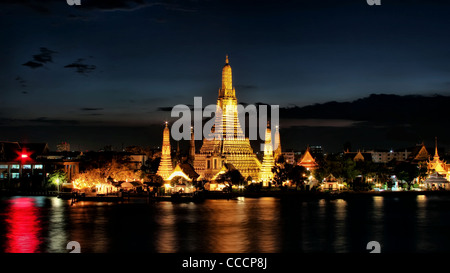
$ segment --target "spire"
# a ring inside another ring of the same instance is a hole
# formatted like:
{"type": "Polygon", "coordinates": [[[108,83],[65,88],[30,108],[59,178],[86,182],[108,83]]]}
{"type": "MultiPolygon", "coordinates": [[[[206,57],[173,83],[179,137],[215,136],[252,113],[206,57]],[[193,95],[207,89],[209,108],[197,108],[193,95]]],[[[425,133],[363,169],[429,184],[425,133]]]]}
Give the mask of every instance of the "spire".
{"type": "Polygon", "coordinates": [[[195,158],[195,141],[193,128],[191,125],[191,137],[190,144],[189,157],[190,163],[194,164],[193,163],[195,158]]]}
{"type": "Polygon", "coordinates": [[[165,125],[165,127],[163,133],[163,144],[161,154],[161,159],[160,164],[158,168],[157,174],[159,175],[165,180],[168,178],[172,171],[171,149],[170,144],[170,131],[168,127],[168,123],[166,120],[165,125]]]}
{"type": "Polygon", "coordinates": [[[272,169],[275,165],[275,161],[273,155],[273,149],[271,137],[271,131],[269,123],[268,124],[265,135],[264,155],[261,169],[259,175],[259,179],[263,182],[263,186],[268,186],[268,182],[272,180],[274,176],[272,169]]]}
{"type": "Polygon", "coordinates": [[[438,152],[437,141],[437,137],[435,137],[435,153],[434,157],[437,158],[435,157],[439,158],[438,152]]]}
{"type": "Polygon", "coordinates": [[[275,158],[277,158],[282,154],[281,145],[279,130],[279,126],[277,124],[274,139],[274,147],[273,147],[275,150],[275,158]]]}
{"type": "Polygon", "coordinates": [[[222,90],[231,90],[232,88],[232,72],[231,67],[229,64],[228,54],[227,56],[226,54],[226,63],[223,68],[222,75],[222,90]]]}

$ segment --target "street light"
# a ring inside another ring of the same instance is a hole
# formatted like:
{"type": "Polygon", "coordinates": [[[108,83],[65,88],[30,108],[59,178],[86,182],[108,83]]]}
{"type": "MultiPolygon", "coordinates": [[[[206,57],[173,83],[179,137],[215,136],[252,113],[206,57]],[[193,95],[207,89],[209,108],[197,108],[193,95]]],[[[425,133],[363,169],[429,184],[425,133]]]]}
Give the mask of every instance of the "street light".
{"type": "Polygon", "coordinates": [[[59,190],[60,192],[59,187],[60,180],[58,177],[55,181],[57,185],[57,190],[59,195],[59,190]]]}

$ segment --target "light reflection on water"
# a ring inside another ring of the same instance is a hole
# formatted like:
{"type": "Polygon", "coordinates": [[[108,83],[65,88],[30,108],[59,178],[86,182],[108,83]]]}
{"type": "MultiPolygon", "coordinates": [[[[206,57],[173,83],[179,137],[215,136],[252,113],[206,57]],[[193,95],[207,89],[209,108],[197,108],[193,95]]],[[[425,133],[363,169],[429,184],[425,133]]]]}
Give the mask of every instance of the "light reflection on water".
{"type": "Polygon", "coordinates": [[[147,203],[144,199],[119,203],[80,202],[71,206],[70,202],[52,197],[15,197],[0,199],[0,252],[68,252],[65,247],[70,240],[81,243],[81,252],[152,252],[167,253],[180,252],[233,253],[324,252],[334,253],[365,252],[367,243],[374,240],[380,242],[382,252],[443,252],[448,250],[450,238],[447,234],[450,227],[450,197],[419,197],[395,197],[367,196],[345,200],[318,200],[302,201],[290,199],[262,198],[239,198],[235,200],[207,200],[201,204],[187,203],[177,204],[169,202],[147,203]]]}

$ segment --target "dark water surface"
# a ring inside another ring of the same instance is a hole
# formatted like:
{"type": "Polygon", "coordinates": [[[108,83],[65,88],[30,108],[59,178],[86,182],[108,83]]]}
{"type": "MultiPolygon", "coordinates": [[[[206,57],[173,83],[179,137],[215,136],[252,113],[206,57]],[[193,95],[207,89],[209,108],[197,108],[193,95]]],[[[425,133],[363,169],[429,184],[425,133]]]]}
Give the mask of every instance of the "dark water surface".
{"type": "Polygon", "coordinates": [[[145,199],[130,200],[121,203],[79,202],[71,206],[71,202],[53,197],[13,197],[0,199],[0,252],[40,252],[53,253],[70,252],[66,248],[68,241],[80,242],[82,253],[134,252],[153,252],[168,253],[179,252],[230,253],[267,252],[271,253],[290,252],[367,253],[366,246],[369,241],[378,241],[381,245],[381,252],[450,252],[450,196],[417,196],[395,197],[367,196],[349,199],[304,201],[289,199],[267,198],[239,198],[235,200],[207,200],[201,204],[190,203],[174,204],[170,202],[149,202],[145,199]]]}

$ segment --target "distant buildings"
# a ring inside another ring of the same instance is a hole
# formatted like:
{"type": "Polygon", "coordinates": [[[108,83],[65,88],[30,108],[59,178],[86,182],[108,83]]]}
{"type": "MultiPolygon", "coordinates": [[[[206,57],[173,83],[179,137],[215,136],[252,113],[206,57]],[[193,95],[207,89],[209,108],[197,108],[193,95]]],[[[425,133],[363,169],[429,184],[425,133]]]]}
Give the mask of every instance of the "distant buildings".
{"type": "Polygon", "coordinates": [[[398,150],[370,150],[366,152],[371,154],[372,161],[375,163],[387,163],[393,160],[400,161],[406,161],[411,153],[411,149],[409,152],[408,149],[402,149],[398,150]]]}
{"type": "Polygon", "coordinates": [[[286,163],[288,164],[292,164],[292,165],[296,163],[295,156],[295,152],[293,151],[285,151],[287,152],[283,152],[282,154],[284,158],[286,163]]]}
{"type": "Polygon", "coordinates": [[[0,142],[0,188],[5,189],[11,189],[38,190],[42,189],[50,173],[58,169],[62,169],[66,172],[69,179],[79,172],[79,161],[75,158],[70,157],[68,154],[54,153],[50,153],[47,143],[30,143],[8,142],[3,142],[0,142]]]}
{"type": "Polygon", "coordinates": [[[97,168],[101,166],[105,166],[114,162],[125,162],[130,170],[136,171],[147,165],[148,155],[143,153],[123,152],[88,152],[86,153],[70,151],[61,151],[61,146],[57,146],[60,151],[51,151],[46,143],[25,143],[0,141],[0,189],[27,191],[40,191],[47,190],[47,184],[50,175],[57,170],[63,170],[66,174],[69,183],[80,173],[90,168],[97,168]]]}
{"type": "Polygon", "coordinates": [[[57,151],[58,152],[69,152],[70,150],[70,144],[66,142],[61,142],[63,143],[57,144],[56,152],[57,151]]]}

